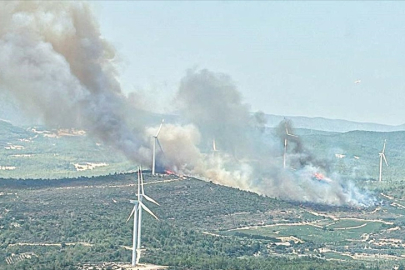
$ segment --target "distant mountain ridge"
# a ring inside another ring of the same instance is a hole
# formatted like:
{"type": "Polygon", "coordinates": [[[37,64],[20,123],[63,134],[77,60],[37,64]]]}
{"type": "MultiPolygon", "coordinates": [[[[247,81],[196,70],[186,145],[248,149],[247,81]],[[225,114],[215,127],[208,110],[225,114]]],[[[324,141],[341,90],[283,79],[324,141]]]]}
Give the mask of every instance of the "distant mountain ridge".
{"type": "MultiPolygon", "coordinates": [[[[267,122],[266,127],[275,127],[285,118],[291,120],[293,124],[293,127],[297,128],[330,132],[337,132],[341,133],[358,130],[362,131],[385,132],[405,131],[405,124],[395,126],[393,125],[389,125],[365,122],[360,122],[338,119],[332,119],[320,117],[290,116],[284,116],[269,114],[265,114],[267,122]]],[[[181,123],[180,117],[175,114],[150,114],[144,112],[147,124],[152,122],[157,124],[160,123],[161,119],[165,119],[165,123],[181,123]]],[[[3,129],[7,126],[9,128],[20,128],[20,126],[13,124],[13,121],[2,119],[0,119],[0,125],[3,129]]]]}
{"type": "Polygon", "coordinates": [[[316,117],[290,116],[282,116],[278,115],[266,114],[267,124],[268,127],[274,127],[278,125],[284,118],[284,117],[292,121],[294,128],[301,128],[319,130],[331,132],[347,132],[356,130],[369,131],[382,132],[405,131],[405,124],[396,126],[372,123],[367,123],[350,121],[346,120],[336,119],[331,119],[320,117],[316,117]]]}

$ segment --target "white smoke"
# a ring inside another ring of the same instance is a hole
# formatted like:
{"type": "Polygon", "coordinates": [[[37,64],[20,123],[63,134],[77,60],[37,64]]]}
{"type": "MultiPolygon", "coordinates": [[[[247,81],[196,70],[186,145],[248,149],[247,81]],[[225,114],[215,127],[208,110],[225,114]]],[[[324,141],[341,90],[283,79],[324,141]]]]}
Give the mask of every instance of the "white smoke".
{"type": "Polygon", "coordinates": [[[296,170],[274,170],[274,174],[270,177],[266,178],[264,183],[262,183],[263,190],[265,190],[267,195],[280,198],[299,201],[332,205],[339,206],[343,205],[352,206],[369,206],[375,204],[375,198],[371,196],[365,191],[360,192],[360,190],[351,182],[343,181],[338,174],[333,173],[331,179],[319,172],[323,170],[312,165],[308,165],[296,170]]]}
{"type": "MultiPolygon", "coordinates": [[[[5,95],[14,97],[26,113],[42,119],[47,125],[55,127],[77,127],[86,129],[92,135],[125,154],[132,161],[148,166],[151,162],[151,141],[159,126],[148,127],[150,116],[135,105],[141,104],[134,94],[128,99],[121,91],[115,66],[115,51],[102,36],[88,4],[81,2],[54,2],[24,1],[18,2],[0,2],[0,90],[5,95]]],[[[264,133],[265,116],[261,113],[250,115],[248,105],[242,102],[242,98],[229,76],[204,70],[190,70],[182,80],[176,99],[181,105],[181,112],[187,125],[164,124],[159,136],[163,151],[158,151],[158,166],[196,176],[222,184],[276,197],[336,205],[368,205],[372,202],[354,186],[341,184],[337,179],[324,184],[313,179],[313,175],[323,168],[307,153],[300,152],[301,146],[296,142],[296,157],[291,157],[299,166],[296,172],[282,169],[276,161],[280,155],[279,138],[264,133]],[[215,139],[217,151],[213,151],[212,143],[215,139]],[[264,135],[271,137],[265,141],[264,135]]]]}
{"type": "MultiPolygon", "coordinates": [[[[171,169],[179,173],[196,176],[208,180],[212,180],[225,185],[251,190],[254,187],[250,183],[252,172],[252,168],[247,164],[243,164],[237,168],[229,166],[236,161],[229,155],[224,152],[207,152],[203,153],[197,146],[201,144],[201,135],[198,129],[193,124],[181,125],[165,124],[162,128],[158,138],[162,146],[157,152],[161,166],[171,169]]],[[[152,128],[148,128],[146,134],[146,138],[150,138],[157,134],[158,126],[152,128]]],[[[150,150],[148,156],[153,155],[150,150]]]]}

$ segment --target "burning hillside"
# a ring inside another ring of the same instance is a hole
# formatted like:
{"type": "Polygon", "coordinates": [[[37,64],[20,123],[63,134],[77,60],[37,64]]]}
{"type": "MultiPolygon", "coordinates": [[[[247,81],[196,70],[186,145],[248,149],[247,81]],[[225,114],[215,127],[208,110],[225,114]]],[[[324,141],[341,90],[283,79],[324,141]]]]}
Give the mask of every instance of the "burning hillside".
{"type": "MultiPolygon", "coordinates": [[[[151,164],[152,151],[151,140],[159,129],[158,125],[145,125],[145,115],[122,92],[117,76],[114,49],[102,36],[88,4],[80,2],[21,2],[0,2],[0,91],[13,96],[27,113],[39,117],[50,127],[84,129],[90,135],[121,152],[130,160],[147,167],[151,164]]],[[[242,97],[229,76],[205,70],[189,70],[180,83],[176,98],[183,120],[183,125],[164,124],[158,137],[163,149],[157,156],[157,165],[170,171],[198,176],[219,183],[276,197],[336,205],[370,205],[372,200],[348,183],[342,183],[338,176],[328,171],[327,163],[316,159],[303,146],[299,138],[285,133],[288,123],[282,123],[278,134],[265,134],[264,129],[265,122],[260,113],[250,114],[249,106],[242,101],[242,97]],[[331,176],[332,180],[326,176],[319,176],[320,171],[331,176]],[[207,151],[215,140],[215,149],[207,151]],[[284,165],[278,161],[284,154],[284,165]]]]}

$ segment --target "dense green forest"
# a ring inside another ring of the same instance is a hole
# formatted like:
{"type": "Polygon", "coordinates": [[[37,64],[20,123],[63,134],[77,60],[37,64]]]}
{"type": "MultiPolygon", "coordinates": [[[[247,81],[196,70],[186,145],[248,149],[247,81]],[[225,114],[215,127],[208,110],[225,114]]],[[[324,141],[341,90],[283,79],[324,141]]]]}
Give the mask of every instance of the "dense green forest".
{"type": "MultiPolygon", "coordinates": [[[[142,240],[144,249],[141,262],[169,266],[169,269],[383,269],[401,264],[388,260],[331,260],[318,251],[326,245],[313,241],[306,241],[300,244],[290,240],[287,245],[280,245],[281,241],[277,236],[268,236],[233,230],[250,226],[272,225],[277,223],[324,222],[325,218],[310,213],[324,211],[345,216],[356,216],[365,211],[372,211],[376,209],[362,209],[329,207],[320,205],[305,205],[277,200],[252,193],[190,178],[182,178],[172,175],[152,177],[145,173],[145,190],[147,194],[157,200],[161,206],[148,205],[153,212],[157,214],[159,221],[145,213],[142,240]]],[[[1,269],[77,269],[85,263],[99,264],[105,262],[128,263],[131,259],[132,224],[126,220],[131,210],[129,200],[135,196],[134,174],[125,174],[100,177],[53,180],[8,180],[4,179],[0,181],[0,241],[1,245],[0,262],[1,269]]],[[[345,242],[353,254],[362,250],[356,243],[345,242]]],[[[381,253],[393,253],[403,251],[390,248],[380,250],[381,253]]],[[[392,228],[397,225],[386,225],[371,232],[376,234],[382,229],[392,228]]]]}

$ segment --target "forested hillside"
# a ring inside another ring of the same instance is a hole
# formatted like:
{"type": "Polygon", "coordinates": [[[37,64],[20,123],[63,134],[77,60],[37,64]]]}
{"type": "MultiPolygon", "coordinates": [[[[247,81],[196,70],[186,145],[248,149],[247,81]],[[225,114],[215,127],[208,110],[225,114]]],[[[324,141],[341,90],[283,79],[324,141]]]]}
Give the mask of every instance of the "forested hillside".
{"type": "MultiPolygon", "coordinates": [[[[361,220],[384,218],[381,222],[374,222],[361,233],[373,234],[374,244],[378,243],[379,234],[396,226],[402,227],[402,223],[390,223],[395,214],[370,214],[378,208],[363,209],[341,208],[285,202],[191,178],[184,178],[171,175],[152,177],[145,174],[145,192],[159,202],[161,206],[147,205],[160,219],[155,220],[145,212],[142,244],[145,249],[141,261],[161,265],[167,265],[171,269],[380,269],[379,265],[395,265],[396,261],[381,257],[380,261],[353,258],[364,251],[364,244],[354,241],[362,239],[362,235],[349,230],[350,235],[334,235],[341,226],[357,227],[345,220],[349,217],[356,217],[360,225],[367,221],[361,220]],[[320,227],[320,231],[327,235],[326,242],[320,242],[300,236],[300,229],[312,224],[320,227]],[[296,232],[286,231],[287,227],[274,230],[271,226],[283,226],[296,223],[296,232]],[[249,230],[267,229],[261,233],[249,230]],[[353,237],[353,242],[343,239],[353,237]],[[329,251],[334,245],[335,253],[329,251]],[[339,258],[339,265],[333,259],[339,258]]],[[[126,221],[132,207],[128,200],[135,197],[134,174],[91,178],[51,180],[1,180],[0,209],[0,239],[1,245],[0,264],[2,269],[75,269],[87,264],[100,265],[107,262],[117,264],[128,263],[131,257],[132,223],[126,221]]],[[[386,246],[379,249],[380,254],[403,254],[401,249],[395,250],[386,246]]],[[[402,233],[401,229],[395,235],[402,233]]]]}

